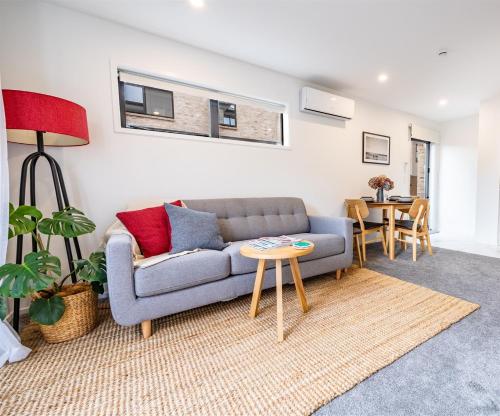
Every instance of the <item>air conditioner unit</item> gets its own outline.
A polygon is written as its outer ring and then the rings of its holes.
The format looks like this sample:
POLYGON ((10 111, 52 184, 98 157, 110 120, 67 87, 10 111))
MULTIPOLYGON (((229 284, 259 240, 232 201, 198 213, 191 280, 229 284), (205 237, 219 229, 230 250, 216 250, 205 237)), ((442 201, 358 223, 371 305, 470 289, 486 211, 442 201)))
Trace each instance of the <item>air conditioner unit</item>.
POLYGON ((345 120, 349 120, 353 118, 354 113, 355 101, 350 99, 329 93, 309 87, 302 87, 301 92, 300 109, 304 112, 327 116, 345 120))

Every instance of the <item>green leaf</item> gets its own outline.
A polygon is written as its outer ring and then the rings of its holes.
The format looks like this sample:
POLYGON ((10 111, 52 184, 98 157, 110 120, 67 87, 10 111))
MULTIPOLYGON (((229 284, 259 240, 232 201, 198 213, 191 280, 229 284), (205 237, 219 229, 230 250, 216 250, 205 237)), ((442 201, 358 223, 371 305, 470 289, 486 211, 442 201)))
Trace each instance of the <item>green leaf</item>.
POLYGON ((0 266, 0 295, 16 298, 20 298, 28 296, 38 291, 51 287, 54 282, 54 276, 60 277, 61 273, 61 267, 59 258, 50 254, 47 250, 37 252, 33 252, 26 255, 22 264, 14 264, 10 263, 0 266))
POLYGON ((18 235, 30 233, 35 230, 38 221, 42 218, 42 214, 36 207, 23 205, 15 209, 13 205, 9 203, 9 224, 8 237, 9 239, 18 235))
POLYGON ((91 288, 92 286, 93 291, 99 294, 103 294, 104 292, 104 285, 96 281, 92 281, 91 284, 91 288))
POLYGON ((59 235, 68 238, 77 237, 95 231, 95 224, 89 219, 84 216, 83 212, 71 207, 67 207, 61 211, 53 212, 52 218, 46 218, 39 222, 38 229, 41 233, 48 235, 59 235))
MULTIPOLYGON (((89 257, 89 259, 76 260, 75 262, 77 275, 83 280, 90 282, 95 282, 101 284, 101 285, 107 281, 106 259, 104 252, 98 251, 100 252, 93 252, 89 257)), ((96 291, 95 291, 99 293, 103 292, 96 291)))
POLYGON ((6 297, 2 296, 0 296, 0 321, 2 321, 6 318, 8 310, 8 306, 6 297))
POLYGON ((32 320, 40 324, 47 325, 52 325, 56 323, 63 315, 65 310, 65 306, 64 301, 60 296, 55 295, 49 298, 38 298, 31 303, 29 310, 29 314, 32 320))

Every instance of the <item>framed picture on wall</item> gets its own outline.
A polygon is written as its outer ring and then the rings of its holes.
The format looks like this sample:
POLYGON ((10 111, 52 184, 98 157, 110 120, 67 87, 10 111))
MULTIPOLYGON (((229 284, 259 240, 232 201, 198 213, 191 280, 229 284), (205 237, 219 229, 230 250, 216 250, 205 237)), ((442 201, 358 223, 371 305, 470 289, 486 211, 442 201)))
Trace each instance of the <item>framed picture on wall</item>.
POLYGON ((362 137, 362 163, 368 163, 377 164, 390 165, 390 137, 388 136, 376 134, 368 132, 363 132, 362 137))

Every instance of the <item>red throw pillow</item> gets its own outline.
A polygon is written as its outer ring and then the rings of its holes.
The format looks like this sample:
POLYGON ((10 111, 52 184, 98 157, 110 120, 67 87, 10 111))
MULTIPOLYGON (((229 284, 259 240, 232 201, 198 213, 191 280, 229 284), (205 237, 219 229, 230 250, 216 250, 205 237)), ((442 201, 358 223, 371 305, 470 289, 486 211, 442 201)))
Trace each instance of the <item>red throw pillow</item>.
MULTIPOLYGON (((145 258, 165 253, 171 251, 172 247, 171 242, 171 228, 169 219, 166 211, 163 205, 155 207, 132 211, 117 212, 116 216, 134 237, 138 244, 145 258)), ((183 203, 179 200, 170 203, 174 205, 181 207, 183 203)))

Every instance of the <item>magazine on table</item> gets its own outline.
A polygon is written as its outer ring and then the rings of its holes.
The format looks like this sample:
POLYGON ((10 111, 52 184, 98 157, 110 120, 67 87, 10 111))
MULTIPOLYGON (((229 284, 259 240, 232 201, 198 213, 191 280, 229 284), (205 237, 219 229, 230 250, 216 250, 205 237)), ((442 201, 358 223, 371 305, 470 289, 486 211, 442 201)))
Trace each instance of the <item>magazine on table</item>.
POLYGON ((256 249, 261 250, 289 246, 296 242, 300 241, 302 240, 289 236, 284 235, 277 237, 263 237, 258 239, 252 240, 247 244, 256 249))

